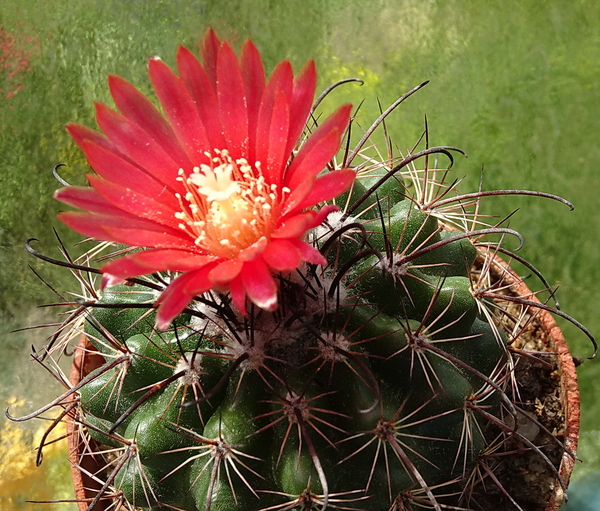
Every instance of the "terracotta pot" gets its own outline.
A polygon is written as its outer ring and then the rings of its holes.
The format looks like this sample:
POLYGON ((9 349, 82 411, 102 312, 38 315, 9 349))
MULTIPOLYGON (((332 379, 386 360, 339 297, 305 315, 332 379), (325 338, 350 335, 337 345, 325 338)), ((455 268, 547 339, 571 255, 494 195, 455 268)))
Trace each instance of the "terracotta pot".
MULTIPOLYGON (((97 454, 97 445, 92 439, 84 437, 80 432, 80 426, 76 418, 69 418, 67 425, 68 445, 72 479, 79 511, 86 511, 97 496, 102 487, 101 480, 91 475, 101 473, 105 463, 101 455, 97 454)), ((76 385, 88 374, 105 363, 104 357, 94 352, 95 349, 83 335, 74 353, 73 362, 69 379, 72 384, 76 385)), ((110 505, 110 501, 100 498, 91 511, 105 511, 110 505)), ((73 395, 71 399, 75 400, 77 396, 73 395)))
MULTIPOLYGON (((557 370, 560 377, 560 394, 565 420, 563 436, 563 442, 565 449, 558 470, 559 475, 565 487, 568 486, 576 458, 569 453, 575 454, 578 446, 580 423, 580 396, 575 365, 574 361, 562 332, 551 313, 544 310, 539 310, 537 317, 544 335, 543 340, 548 352, 556 353, 557 370)), ((505 283, 509 285, 512 292, 534 302, 540 303, 536 296, 514 272, 507 263, 498 257, 494 257, 493 262, 494 270, 503 277, 505 283)), ((553 491, 545 511, 559 511, 563 503, 565 495, 561 485, 555 482, 553 491)))
MULTIPOLYGON (((567 451, 563 454, 558 471, 565 486, 569 483, 575 460, 568 452, 575 453, 577 448, 580 422, 580 398, 574 362, 562 332, 551 314, 541 309, 537 314, 547 351, 557 354, 558 372, 560 376, 560 393, 565 419, 563 443, 567 451)), ((74 420, 68 423, 69 439, 69 454, 72 466, 72 474, 76 497, 80 511, 86 511, 102 486, 100 481, 90 476, 101 471, 104 465, 101 457, 93 452, 95 445, 93 441, 83 441, 78 431, 79 426, 74 420)), ((103 357, 93 353, 93 346, 84 337, 75 351, 70 380, 74 386, 87 374, 104 363, 103 357)), ((502 276, 504 283, 508 284, 515 293, 532 301, 538 301, 536 297, 502 259, 495 257, 492 264, 496 273, 502 276)), ((564 493, 560 484, 555 482, 553 492, 544 511, 559 511, 564 499, 564 493)), ((103 511, 110 506, 112 499, 107 497, 97 502, 92 511, 103 511)))

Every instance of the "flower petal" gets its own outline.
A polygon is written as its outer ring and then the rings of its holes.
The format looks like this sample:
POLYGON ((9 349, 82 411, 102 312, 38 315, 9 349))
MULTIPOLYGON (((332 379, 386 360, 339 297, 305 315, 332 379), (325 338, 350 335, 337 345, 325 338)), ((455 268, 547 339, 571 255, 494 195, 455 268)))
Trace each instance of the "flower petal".
POLYGON ((122 280, 129 278, 161 271, 179 271, 183 272, 197 270, 214 261, 216 257, 209 255, 201 255, 188 252, 190 251, 166 249, 147 249, 124 256, 109 262, 101 267, 102 272, 118 278, 122 280))
POLYGON ((230 282, 229 287, 231 297, 234 304, 237 308, 240 313, 245 317, 247 313, 246 308, 246 292, 243 281, 241 275, 240 275, 234 279, 230 282))
MULTIPOLYGON (((272 124, 281 125, 282 119, 275 116, 275 111, 284 111, 283 103, 287 103, 287 120, 288 125, 285 130, 285 141, 281 150, 286 150, 289 125, 289 104, 293 89, 293 71, 289 61, 282 61, 275 69, 264 91, 258 116, 256 140, 256 160, 263 165, 262 173, 269 184, 281 184, 281 168, 271 168, 268 163, 270 151, 274 151, 271 147, 271 140, 272 124)), ((283 156, 287 160, 289 152, 283 156)), ((277 128, 272 131, 276 132, 277 128)))
POLYGON ((68 132, 78 146, 82 147, 83 142, 87 141, 91 142, 101 147, 106 150, 125 158, 131 161, 111 142, 102 134, 85 126, 74 123, 70 123, 65 126, 68 132))
POLYGON ((335 205, 325 205, 318 211, 311 210, 295 213, 283 219, 280 227, 270 236, 274 239, 293 238, 299 239, 309 230, 322 224, 331 211, 339 211, 339 207, 335 205))
POLYGON ((268 245, 269 241, 264 235, 251 245, 243 250, 239 252, 238 258, 243 261, 250 261, 254 259, 260 255, 264 251, 268 245))
POLYGON ((205 34, 201 48, 201 52, 203 60, 204 68, 214 88, 216 88, 217 76, 217 62, 219 49, 221 46, 221 42, 212 29, 209 29, 205 34))
POLYGON ((179 204, 174 195, 174 189, 158 181, 152 176, 126 158, 89 140, 84 140, 78 143, 84 153, 89 164, 95 172, 108 181, 125 186, 135 183, 136 190, 141 194, 158 199, 172 209, 179 209, 179 204))
POLYGON ((194 55, 184 47, 179 47, 177 54, 177 63, 180 79, 189 92, 194 102, 203 124, 209 141, 206 150, 211 151, 215 149, 224 149, 226 146, 220 119, 217 99, 215 90, 206 73, 194 55))
POLYGON ((303 259, 301 253, 295 245, 290 240, 284 239, 275 239, 277 240, 272 240, 262 255, 263 259, 271 269, 278 271, 288 271, 296 269, 301 264, 303 259))
POLYGON ((263 163, 263 173, 268 183, 280 186, 283 172, 283 167, 289 155, 285 153, 289 124, 290 114, 287 99, 282 91, 278 91, 276 95, 268 137, 268 150, 266 159, 263 163), (264 174, 267 169, 267 175, 264 174))
POLYGON ((156 322, 158 329, 165 330, 173 319, 182 312, 193 298, 208 291, 213 287, 213 283, 208 279, 208 275, 213 265, 207 265, 201 269, 185 273, 176 278, 165 290, 158 299, 156 303, 158 307, 156 322))
POLYGON ((177 210, 173 210, 159 200, 154 199, 143 195, 130 188, 126 187, 107 181, 100 177, 93 175, 88 175, 87 178, 90 184, 102 197, 115 206, 129 214, 133 217, 137 216, 169 227, 177 231, 180 222, 175 216, 177 210))
POLYGON ((97 191, 90 187, 68 186, 55 191, 54 198, 62 202, 89 212, 112 216, 120 216, 126 214, 122 210, 107 201, 99 195, 97 191))
POLYGON ((327 261, 320 251, 311 245, 305 242, 298 239, 290 239, 286 241, 288 241, 296 247, 296 248, 301 254, 303 261, 313 264, 322 265, 326 265, 327 261))
POLYGON ((301 148, 287 170, 284 181, 285 186, 293 189, 302 181, 310 176, 312 177, 317 175, 335 155, 339 149, 341 137, 349 122, 351 106, 348 104, 341 107, 322 123, 301 148))
POLYGON ((211 149, 208 140, 206 132, 192 98, 185 87, 176 75, 162 60, 156 59, 150 59, 148 66, 150 79, 164 112, 177 136, 181 142, 189 158, 195 166, 208 162, 205 152, 211 149))
POLYGON ((192 164, 189 160, 183 161, 175 161, 147 133, 136 124, 102 104, 96 103, 96 117, 98 124, 111 142, 123 153, 165 185, 175 187, 179 168, 191 168, 192 164))
POLYGON ((290 110, 291 113, 288 142, 285 151, 289 156, 296 145, 304 129, 312 107, 317 81, 316 67, 314 61, 310 60, 299 73, 294 81, 290 110))
POLYGON ((257 160, 254 153, 256 143, 258 118, 261 101, 265 86, 265 73, 261 57, 259 52, 255 45, 250 41, 246 41, 243 46, 240 57, 240 63, 242 75, 245 84, 248 115, 249 152, 246 158, 248 162, 253 163, 257 160))
POLYGON ((272 233, 271 238, 275 239, 280 238, 280 239, 287 238, 298 238, 303 236, 308 229, 312 228, 313 219, 316 214, 314 211, 307 211, 290 216, 285 221, 272 233))
POLYGON ((124 222, 121 218, 120 225, 110 226, 103 225, 103 228, 110 237, 109 240, 136 247, 168 248, 193 251, 198 249, 188 236, 166 226, 158 224, 154 224, 155 230, 149 228, 143 229, 137 229, 128 222, 124 222))
POLYGON ((281 216, 284 217, 291 213, 295 212, 299 210, 298 205, 302 203, 312 190, 315 181, 315 177, 306 177, 308 178, 298 184, 285 199, 281 213, 281 216))
POLYGON ((69 211, 61 213, 56 217, 69 227, 79 233, 99 240, 121 243, 131 246, 147 246, 177 248, 196 248, 189 242, 180 237, 179 233, 175 233, 167 227, 139 218, 131 218, 129 214, 118 215, 111 215, 69 211), (136 239, 143 239, 144 243, 137 244, 136 239), (128 229, 122 229, 123 225, 127 225, 128 229))
POLYGON ((241 273, 241 277, 248 297, 253 303, 262 309, 269 311, 275 310, 277 303, 277 286, 265 263, 260 257, 249 262, 245 262, 241 273))
POLYGON ((129 214, 117 215, 110 215, 71 211, 61 213, 56 217, 69 227, 83 235, 100 240, 121 243, 129 246, 140 247, 171 248, 198 252, 197 248, 190 239, 177 230, 140 218, 132 218, 129 214))
POLYGON ((109 88, 115 104, 123 116, 141 128, 175 161, 185 161, 187 157, 171 126, 149 99, 128 82, 119 76, 111 75, 108 79, 109 88))
POLYGON ((238 276, 243 268, 244 262, 238 259, 231 260, 227 260, 220 263, 210 271, 209 278, 214 284, 219 285, 227 284, 238 276))
POLYGON ((316 214, 313 220, 312 228, 316 227, 322 224, 326 219, 330 213, 337 211, 340 209, 337 205, 329 204, 331 205, 326 205, 321 208, 316 214))
POLYGON ((238 60, 229 44, 223 43, 219 51, 217 65, 217 96, 219 104, 220 116, 228 151, 234 160, 246 157, 248 150, 248 115, 244 85, 238 60))
POLYGON ((333 199, 350 188, 356 177, 356 172, 350 169, 344 169, 328 173, 316 179, 310 192, 293 210, 300 210, 333 199))

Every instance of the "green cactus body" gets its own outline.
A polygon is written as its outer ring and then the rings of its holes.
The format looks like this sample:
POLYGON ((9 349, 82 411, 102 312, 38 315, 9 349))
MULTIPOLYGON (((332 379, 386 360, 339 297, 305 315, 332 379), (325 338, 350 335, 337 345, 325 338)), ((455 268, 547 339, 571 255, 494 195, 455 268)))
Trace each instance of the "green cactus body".
MULTIPOLYGON (((158 503, 190 510, 312 509, 331 504, 359 502, 362 508, 376 511, 392 509, 399 496, 441 487, 458 488, 486 445, 482 433, 482 419, 466 412, 467 402, 483 386, 497 392, 489 379, 503 371, 508 358, 505 335, 487 319, 492 311, 471 291, 470 270, 477 253, 469 239, 441 229, 438 219, 391 189, 386 197, 398 200, 382 218, 373 204, 364 203, 366 240, 349 229, 337 239, 321 238, 332 267, 319 273, 307 268, 302 274, 281 276, 282 307, 274 313, 252 311, 244 318, 218 298, 212 311, 200 313, 193 322, 183 314, 169 331, 159 332, 149 326, 154 312, 136 304, 147 304, 151 292, 139 285, 109 289, 98 302, 111 308, 92 308, 85 330, 107 362, 78 393, 90 436, 129 455, 113 482, 136 507, 152 507, 158 503)), ((492 412, 499 399, 489 398, 492 412)))

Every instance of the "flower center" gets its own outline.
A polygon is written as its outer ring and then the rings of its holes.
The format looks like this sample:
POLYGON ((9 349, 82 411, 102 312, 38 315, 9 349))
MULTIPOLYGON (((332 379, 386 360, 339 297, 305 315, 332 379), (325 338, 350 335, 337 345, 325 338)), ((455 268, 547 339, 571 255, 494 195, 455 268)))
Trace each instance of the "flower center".
POLYGON ((182 210, 174 215, 181 221, 179 227, 193 238, 196 245, 210 253, 229 259, 237 257, 240 252, 254 244, 262 237, 269 237, 274 228, 283 194, 289 193, 289 189, 283 187, 279 193, 276 185, 266 183, 262 175, 260 162, 256 162, 253 168, 245 159, 233 161, 226 150, 216 151, 214 157, 209 153, 205 153, 210 159, 210 165, 204 164, 194 168, 187 176, 184 170, 180 168, 178 180, 183 182, 186 192, 184 197, 176 193, 182 210))

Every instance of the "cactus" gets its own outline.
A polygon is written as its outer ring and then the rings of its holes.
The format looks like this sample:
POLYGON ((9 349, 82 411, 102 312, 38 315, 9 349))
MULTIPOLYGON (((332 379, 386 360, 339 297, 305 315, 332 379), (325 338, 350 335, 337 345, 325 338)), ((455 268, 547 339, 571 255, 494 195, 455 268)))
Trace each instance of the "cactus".
MULTIPOLYGON (((191 511, 349 509, 377 511, 413 509, 480 509, 489 485, 497 487, 494 494, 521 509, 497 473, 494 455, 520 448, 534 452, 552 476, 558 459, 567 449, 548 431, 554 454, 549 456, 514 425, 524 421, 545 429, 520 403, 514 369, 524 350, 517 349, 519 336, 535 318, 535 309, 549 309, 580 326, 557 308, 511 294, 512 274, 492 261, 500 253, 527 263, 504 247, 506 238, 522 239, 502 221, 487 226, 479 211, 479 200, 490 195, 518 193, 552 198, 570 206, 566 200, 543 193, 510 190, 459 195, 455 183, 444 182, 457 148, 427 146, 404 157, 375 158, 362 149, 385 116, 379 119, 353 149, 344 151, 341 165, 329 162, 338 149, 350 110, 345 106, 314 131, 294 155, 288 169, 312 156, 323 164, 305 179, 314 187, 303 192, 302 176, 284 178, 290 196, 296 196, 297 215, 285 217, 303 225, 300 235, 280 235, 290 227, 278 225, 279 249, 242 259, 211 254, 203 276, 221 275, 207 284, 194 281, 188 258, 152 266, 153 251, 176 251, 167 244, 114 259, 101 269, 105 274, 101 292, 84 274, 98 272, 82 261, 67 263, 83 284, 85 299, 75 302, 73 312, 38 359, 63 350, 81 331, 102 360, 98 367, 47 407, 22 419, 37 416, 73 395, 76 401, 57 420, 73 414, 87 443, 99 443, 107 464, 98 476, 105 482, 88 509, 102 499, 117 498, 135 508, 169 507, 191 511), (449 168, 429 168, 431 155, 448 157, 449 168), (331 199, 336 204, 308 214, 306 208, 331 199), (337 179, 315 176, 327 162, 337 179), (316 152, 318 144, 334 147, 316 152)), ((110 222, 93 225, 99 216, 112 214, 115 192, 92 176, 90 183, 99 194, 95 209, 84 201, 90 189, 65 188, 56 197, 91 212, 62 214, 63 221, 84 234, 124 244, 127 228, 110 222)), ((69 129, 97 172, 110 182, 109 169, 97 168, 101 151, 115 159, 129 148, 115 148, 108 132, 118 124, 102 106, 97 117, 108 139, 75 126, 69 129)), ((182 51, 179 83, 159 64, 151 64, 151 75, 166 116, 173 115, 163 94, 165 83, 179 85, 192 61, 182 51)), ((148 105, 114 76, 111 85, 117 106, 131 119, 148 105)), ((221 164, 227 155, 220 153, 210 175, 229 187, 237 155, 233 153, 228 173, 221 164)), ((212 31, 205 41, 205 65, 208 74, 211 47, 223 47, 212 31)), ((144 229, 149 217, 132 218, 131 229, 144 229)), ((129 153, 119 163, 139 170, 129 153)), ((210 235, 202 231, 195 241, 201 246, 210 235)), ((292 211, 289 201, 271 205, 292 211)), ((157 184, 145 174, 147 191, 157 184)), ((241 61, 255 50, 246 45, 241 61)), ((225 189, 214 184, 211 193, 225 189)))

